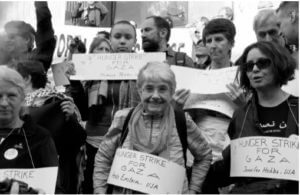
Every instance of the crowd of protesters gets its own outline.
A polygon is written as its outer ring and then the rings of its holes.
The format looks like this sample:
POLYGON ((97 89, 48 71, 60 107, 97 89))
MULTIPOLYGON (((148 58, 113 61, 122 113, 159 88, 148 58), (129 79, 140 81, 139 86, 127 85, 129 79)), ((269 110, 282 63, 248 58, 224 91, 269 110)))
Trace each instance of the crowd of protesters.
MULTIPOLYGON (((51 65, 56 42, 54 36, 55 27, 51 22, 51 13, 46 2, 35 2, 37 30, 24 21, 9 21, 4 25, 5 33, 0 36, 0 169, 15 168, 36 168, 58 166, 58 170, 55 193, 89 194, 96 193, 118 193, 129 194, 142 192, 107 183, 117 148, 123 148, 155 155, 177 164, 187 169, 183 182, 182 193, 246 193, 250 194, 271 193, 299 193, 298 181, 259 177, 230 177, 231 154, 230 149, 230 140, 253 136, 281 137, 285 138, 298 137, 298 93, 298 45, 299 39, 298 2, 282 2, 276 10, 267 9, 259 11, 253 20, 253 29, 258 41, 246 47, 241 56, 236 62, 231 62, 231 53, 237 32, 233 21, 226 18, 216 18, 205 22, 201 38, 196 44, 196 61, 185 53, 174 51, 168 42, 172 34, 172 27, 167 19, 159 16, 147 16, 141 26, 142 49, 146 52, 166 52, 166 62, 151 61, 144 65, 139 72, 136 80, 106 80, 70 81, 69 85, 65 86, 65 92, 59 92, 47 81, 47 73, 51 65), (181 66, 209 71, 237 66, 236 79, 226 86, 228 90, 226 95, 235 114, 230 117, 219 112, 205 109, 184 109, 185 104, 190 97, 197 99, 197 94, 192 94, 189 89, 177 89, 175 75, 169 65, 181 66), (271 128, 263 124, 274 124, 271 128), (297 87, 286 87, 294 84, 297 87)), ((69 68, 66 74, 68 79, 73 74, 72 55, 79 53, 133 53, 137 40, 137 27, 125 19, 114 23, 109 32, 103 31, 97 33, 88 50, 80 39, 74 39, 69 46, 69 56, 63 64, 69 68)), ((18 182, 13 182, 11 187, 0 192, 9 193, 22 193, 18 182)), ((36 189, 38 193, 43 193, 43 189, 36 189)))

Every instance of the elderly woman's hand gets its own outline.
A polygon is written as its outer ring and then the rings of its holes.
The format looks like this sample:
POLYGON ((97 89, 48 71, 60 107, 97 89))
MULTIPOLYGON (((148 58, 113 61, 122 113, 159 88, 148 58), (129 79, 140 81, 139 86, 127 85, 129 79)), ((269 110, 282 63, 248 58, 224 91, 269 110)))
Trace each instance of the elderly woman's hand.
POLYGON ((226 93, 226 94, 236 105, 240 107, 241 106, 243 106, 246 102, 246 97, 244 92, 236 83, 232 83, 225 86, 229 89, 230 92, 226 93))
POLYGON ((177 106, 181 108, 183 108, 184 105, 191 93, 190 90, 186 89, 181 89, 177 90, 173 96, 173 99, 176 105, 177 106))
POLYGON ((75 112, 75 106, 74 102, 70 99, 67 99, 63 101, 60 105, 62 110, 65 114, 66 120, 68 120, 75 112))

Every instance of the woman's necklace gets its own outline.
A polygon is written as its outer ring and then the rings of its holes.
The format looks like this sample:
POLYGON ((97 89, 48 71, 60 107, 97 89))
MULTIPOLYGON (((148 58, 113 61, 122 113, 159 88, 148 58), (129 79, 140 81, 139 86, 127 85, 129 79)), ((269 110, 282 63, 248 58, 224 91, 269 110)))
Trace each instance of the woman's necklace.
POLYGON ((7 137, 1 138, 0 142, 0 146, 14 131, 18 128, 14 128, 5 136, 7 137))

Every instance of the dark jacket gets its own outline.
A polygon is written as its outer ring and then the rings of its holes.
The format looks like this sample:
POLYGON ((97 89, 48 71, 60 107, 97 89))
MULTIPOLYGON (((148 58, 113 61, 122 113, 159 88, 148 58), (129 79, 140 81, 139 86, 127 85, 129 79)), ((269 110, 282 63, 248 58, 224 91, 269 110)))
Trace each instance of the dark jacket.
POLYGON ((35 3, 37 24, 37 31, 35 37, 36 44, 36 48, 32 51, 29 54, 29 59, 38 61, 42 63, 44 67, 45 71, 47 71, 52 63, 52 59, 56 44, 53 27, 52 28, 51 16, 52 18, 50 11, 48 7, 47 2, 36 1, 35 3))
POLYGON ((20 129, 16 129, 12 134, 3 141, 0 146, 0 168, 38 168, 45 167, 58 166, 58 156, 56 151, 54 142, 52 138, 48 131, 41 127, 37 125, 31 120, 30 116, 26 115, 23 119, 24 123, 20 129), (7 160, 4 154, 7 150, 14 148, 19 152, 16 158, 11 160, 7 160), (31 152, 33 163, 31 161, 27 145, 25 139, 24 132, 25 132, 29 147, 31 152))
POLYGON ((177 52, 175 51, 169 46, 166 52, 166 56, 167 62, 169 65, 176 65, 188 67, 194 68, 194 63, 192 59, 186 53, 182 52, 177 52))
MULTIPOLYGON (((238 193, 240 194, 245 193, 249 194, 256 193, 291 193, 298 194, 298 182, 292 181, 275 179, 259 178, 250 178, 244 177, 240 178, 236 177, 230 177, 230 145, 222 153, 223 157, 223 161, 218 161, 212 165, 210 169, 206 179, 204 193, 216 193, 218 187, 226 186, 233 183, 235 186, 231 193, 238 193)), ((242 108, 236 110, 230 123, 228 130, 229 135, 231 139, 235 139, 243 137, 256 136, 264 136, 263 132, 259 126, 257 109, 256 105, 256 98, 254 95, 247 104, 242 108), (245 118, 245 122, 243 126, 243 124, 245 118)), ((289 111, 288 115, 287 128, 286 132, 285 137, 288 137, 293 134, 297 135, 299 134, 298 125, 298 116, 299 102, 298 97, 290 96, 288 99, 289 111)))

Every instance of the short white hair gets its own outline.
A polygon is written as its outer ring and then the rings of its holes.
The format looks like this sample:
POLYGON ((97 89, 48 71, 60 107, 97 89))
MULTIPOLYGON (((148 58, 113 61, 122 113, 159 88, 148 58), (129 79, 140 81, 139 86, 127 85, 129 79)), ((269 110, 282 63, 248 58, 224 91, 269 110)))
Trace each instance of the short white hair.
POLYGON ((176 80, 174 72, 171 70, 170 65, 162 62, 152 61, 154 62, 149 62, 144 66, 141 68, 138 74, 137 83, 137 88, 140 90, 142 87, 143 83, 147 80, 151 80, 155 81, 157 80, 161 80, 167 83, 168 83, 169 86, 171 90, 172 95, 173 94, 175 93, 176 85, 176 80))
POLYGON ((25 82, 22 76, 15 70, 6 66, 7 65, 0 65, 0 82, 3 81, 8 82, 12 84, 18 88, 22 96, 25 97, 25 82))

